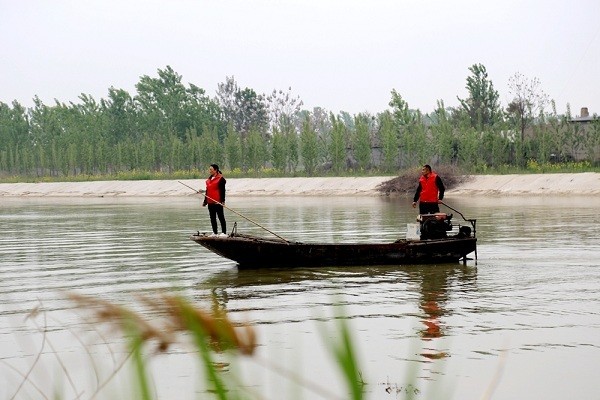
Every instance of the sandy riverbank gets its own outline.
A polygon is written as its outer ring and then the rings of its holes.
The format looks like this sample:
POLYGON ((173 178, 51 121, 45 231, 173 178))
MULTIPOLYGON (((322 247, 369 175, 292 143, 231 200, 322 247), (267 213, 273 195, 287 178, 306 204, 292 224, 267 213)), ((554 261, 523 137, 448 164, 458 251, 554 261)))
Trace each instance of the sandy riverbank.
MULTIPOLYGON (((587 195, 591 196, 600 194, 600 173, 578 173, 574 174, 492 175, 473 176, 469 181, 447 191, 447 196, 467 194, 473 196, 477 195, 494 196, 541 195, 549 194, 558 195, 587 195)), ((154 181, 105 181, 83 182, 27 183, 8 183, 0 184, 0 197, 125 197, 146 196, 150 197, 189 196, 194 195, 193 191, 175 180, 158 180, 154 181)), ((392 177, 316 177, 314 178, 270 178, 254 179, 250 178, 228 179, 227 186, 228 196, 279 196, 312 195, 344 196, 351 195, 376 196, 381 195, 375 188, 392 177)), ((180 180, 185 184, 198 188, 204 185, 202 180, 180 180)))

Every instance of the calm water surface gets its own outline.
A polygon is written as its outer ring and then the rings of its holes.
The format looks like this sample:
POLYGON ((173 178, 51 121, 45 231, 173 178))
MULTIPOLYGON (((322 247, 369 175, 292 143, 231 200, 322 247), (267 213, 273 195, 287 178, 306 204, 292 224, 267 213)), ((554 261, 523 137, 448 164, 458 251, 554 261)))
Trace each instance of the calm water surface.
MULTIPOLYGON (((144 199, 0 199, 0 399, 13 397, 26 374, 28 379, 15 398, 44 398, 60 387, 65 399, 88 398, 124 358, 123 340, 107 327, 94 325, 64 297, 68 291, 97 296, 151 314, 137 300, 140 294, 152 295, 162 290, 176 291, 207 309, 215 303, 226 309, 233 320, 250 322, 256 329, 259 346, 255 358, 222 359, 232 363, 224 377, 238 377, 260 399, 295 399, 348 398, 326 342, 336 341, 338 315, 346 316, 356 345, 359 365, 369 399, 421 399, 565 399, 600 399, 600 376, 597 365, 600 353, 600 201, 592 197, 538 197, 530 198, 494 198, 446 199, 449 204, 470 218, 477 218, 478 260, 462 264, 429 266, 328 268, 291 270, 238 271, 234 263, 215 255, 187 239, 192 232, 208 230, 208 213, 195 198, 144 199), (27 314, 38 307, 44 312, 26 319, 27 314), (291 378, 292 371, 304 381, 300 386, 291 378)), ((228 206, 289 240, 351 242, 390 241, 405 235, 406 223, 413 222, 416 214, 408 199, 362 198, 231 198, 228 206)), ((183 345, 151 358, 155 389, 159 399, 208 398, 193 349, 183 345)), ((117 375, 98 398, 130 398, 132 385, 128 370, 117 375)), ((236 220, 240 231, 269 235, 243 218, 226 211, 230 230, 236 220)))

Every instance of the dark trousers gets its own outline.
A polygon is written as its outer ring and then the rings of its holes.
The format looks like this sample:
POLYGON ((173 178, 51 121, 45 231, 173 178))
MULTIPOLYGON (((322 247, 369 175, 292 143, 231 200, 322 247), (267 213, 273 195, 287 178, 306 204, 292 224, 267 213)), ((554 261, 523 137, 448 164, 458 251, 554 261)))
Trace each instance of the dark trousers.
POLYGON ((420 214, 430 214, 440 212, 438 203, 436 202, 419 202, 419 210, 420 214))
POLYGON ((224 215, 224 210, 222 205, 218 204, 207 204, 208 209, 213 233, 217 234, 218 230, 216 218, 218 217, 221 227, 223 233, 227 233, 226 230, 226 223, 224 215))

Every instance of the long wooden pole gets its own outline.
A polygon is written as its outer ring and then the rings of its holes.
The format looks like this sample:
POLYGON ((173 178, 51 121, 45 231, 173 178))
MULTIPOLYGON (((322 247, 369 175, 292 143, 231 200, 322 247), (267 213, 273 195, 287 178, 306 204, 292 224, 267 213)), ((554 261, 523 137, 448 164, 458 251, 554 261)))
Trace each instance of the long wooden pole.
POLYGON ((272 234, 282 240, 289 244, 290 242, 284 238, 277 234, 271 231, 265 227, 247 217, 236 211, 228 207, 224 204, 206 195, 206 194, 201 191, 197 190, 186 184, 180 181, 177 181, 181 184, 189 188, 195 192, 202 195, 220 205, 232 212, 247 220, 252 223, 272 234))

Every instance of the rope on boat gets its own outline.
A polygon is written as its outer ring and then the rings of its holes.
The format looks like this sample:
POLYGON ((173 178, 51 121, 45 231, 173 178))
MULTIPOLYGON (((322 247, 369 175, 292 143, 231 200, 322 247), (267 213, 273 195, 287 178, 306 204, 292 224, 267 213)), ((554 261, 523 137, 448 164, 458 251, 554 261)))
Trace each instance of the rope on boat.
POLYGON ((202 195, 208 199, 222 206, 232 212, 252 223, 272 234, 282 240, 288 244, 290 243, 289 241, 256 222, 236 211, 228 207, 224 204, 206 195, 206 193, 195 189, 188 185, 180 181, 177 181, 181 184, 187 187, 197 193, 202 195))

